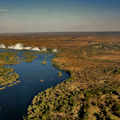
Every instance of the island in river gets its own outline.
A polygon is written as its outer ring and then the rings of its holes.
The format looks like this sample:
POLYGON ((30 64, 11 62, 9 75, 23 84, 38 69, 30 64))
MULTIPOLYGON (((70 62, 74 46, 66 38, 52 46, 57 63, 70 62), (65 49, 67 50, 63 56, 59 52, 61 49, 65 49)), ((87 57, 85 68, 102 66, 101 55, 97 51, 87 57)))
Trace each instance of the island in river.
POLYGON ((4 84, 1 84, 0 87, 1 88, 0 93, 0 109, 1 107, 0 114, 0 119, 3 120, 21 120, 23 115, 26 113, 27 107, 30 103, 31 99, 32 101, 33 96, 37 95, 39 92, 56 85, 61 82, 65 79, 69 78, 69 74, 68 74, 65 72, 61 71, 61 72, 63 76, 60 79, 57 72, 59 70, 52 66, 52 61, 50 60, 54 57, 54 53, 49 53, 51 54, 33 51, 29 51, 23 50, 21 51, 0 49, 1 60, 2 62, 1 69, 3 69, 1 73, 0 77, 5 77, 8 79, 4 79, 4 84), (9 56, 7 56, 12 54, 13 53, 16 57, 17 55, 16 60, 14 56, 12 57, 15 59, 14 62, 9 60, 9 56), (12 79, 15 77, 10 75, 12 74, 16 74, 20 76, 15 80, 12 79), (42 61, 43 61, 45 60, 48 62, 44 65, 42 65, 42 61), (4 62, 3 63, 2 58, 6 58, 4 62), (54 71, 51 69, 54 68, 54 71), (4 57, 2 56, 7 55, 4 57), (41 79, 42 81, 42 82, 40 81, 41 79), (6 64, 5 62, 6 60, 6 64), (8 61, 8 65, 7 63, 8 61))

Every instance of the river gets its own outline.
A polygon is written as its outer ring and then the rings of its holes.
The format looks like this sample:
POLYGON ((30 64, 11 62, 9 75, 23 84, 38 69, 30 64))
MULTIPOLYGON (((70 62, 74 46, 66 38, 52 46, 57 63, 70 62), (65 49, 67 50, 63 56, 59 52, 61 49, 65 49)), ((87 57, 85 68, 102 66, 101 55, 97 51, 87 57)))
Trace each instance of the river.
MULTIPOLYGON (((51 60, 54 56, 54 54, 44 54, 40 53, 42 54, 37 54, 38 57, 34 59, 31 63, 26 63, 25 61, 21 61, 20 64, 12 65, 8 65, 4 66, 7 67, 14 68, 14 72, 15 72, 20 75, 19 76, 18 80, 21 82, 17 84, 10 87, 6 87, 5 89, 0 91, 0 120, 21 120, 23 115, 28 111, 26 111, 28 106, 29 104, 30 106, 31 101, 35 95, 36 95, 40 92, 46 89, 56 85, 64 80, 69 78, 70 77, 68 73, 61 71, 62 74, 62 77, 59 77, 57 71, 60 71, 52 66, 52 62, 51 60), (47 60, 47 64, 43 65, 42 64, 41 62, 45 60, 47 60), (43 79, 43 82, 40 82, 41 79, 43 79), (53 68, 55 69, 53 71, 52 67, 53 68), (47 58, 44 57, 47 56, 47 58)), ((23 55, 21 55, 23 51, 19 51, 17 55, 21 57, 23 55)))

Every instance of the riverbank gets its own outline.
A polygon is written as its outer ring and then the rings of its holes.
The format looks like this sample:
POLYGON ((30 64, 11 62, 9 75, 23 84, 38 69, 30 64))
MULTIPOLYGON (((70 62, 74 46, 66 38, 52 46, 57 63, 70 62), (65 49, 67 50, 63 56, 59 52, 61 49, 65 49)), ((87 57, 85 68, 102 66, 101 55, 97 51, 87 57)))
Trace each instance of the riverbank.
POLYGON ((120 110, 119 102, 120 90, 120 65, 118 56, 120 55, 120 50, 119 43, 114 43, 116 42, 111 43, 107 42, 109 43, 103 43, 86 46, 79 48, 69 49, 71 48, 65 49, 60 53, 54 56, 56 57, 52 59, 52 65, 56 66, 57 68, 65 71, 69 71, 71 75, 71 77, 54 87, 48 89, 40 93, 36 96, 35 96, 27 110, 27 115, 23 118, 24 120, 33 118, 40 119, 75 119, 119 119, 120 116, 118 111, 120 110), (111 55, 113 59, 108 55, 111 55), (115 107, 118 106, 117 108, 115 107))
POLYGON ((35 96, 31 104, 28 108, 27 112, 23 119, 44 119, 42 120, 49 119, 89 119, 93 120, 98 119, 114 119, 119 120, 120 118, 120 88, 120 58, 119 60, 120 52, 120 33, 108 33, 102 32, 104 33, 61 33, 43 34, 39 34, 33 36, 33 34, 29 35, 9 35, 5 38, 4 35, 0 37, 1 43, 5 43, 6 47, 9 43, 13 44, 18 43, 24 43, 25 46, 30 46, 34 47, 35 46, 40 47, 44 46, 48 48, 57 48, 63 50, 59 54, 55 55, 55 59, 52 59, 54 65, 60 69, 67 71, 71 74, 71 78, 66 80, 54 87, 48 89, 42 92, 35 96), (27 36, 27 41, 26 39, 27 36))
MULTIPOLYGON (((3 120, 21 120, 23 115, 26 113, 27 108, 34 96, 38 94, 39 92, 56 85, 66 79, 70 76, 66 73, 60 70, 59 71, 62 75, 60 78, 58 75, 58 69, 56 69, 56 68, 52 66, 52 61, 50 60, 54 57, 54 53, 49 54, 45 53, 38 53, 36 58, 31 62, 28 63, 24 61, 21 61, 20 64, 10 65, 6 65, 5 68, 9 67, 9 69, 10 69, 14 68, 14 72, 15 72, 20 75, 19 76, 17 84, 15 82, 8 85, 7 84, 4 90, 4 88, 0 88, 2 89, 0 92, 0 105, 1 109, 0 114, 0 119, 3 120), (47 61, 45 65, 42 65, 42 61, 43 61, 45 60, 47 61), (7 105, 6 102, 6 101, 7 101, 7 105), (54 68, 54 70, 52 69, 54 68)), ((21 59, 24 51, 18 51, 18 54, 17 54, 21 59)), ((29 54, 31 54, 30 52, 29 54)))

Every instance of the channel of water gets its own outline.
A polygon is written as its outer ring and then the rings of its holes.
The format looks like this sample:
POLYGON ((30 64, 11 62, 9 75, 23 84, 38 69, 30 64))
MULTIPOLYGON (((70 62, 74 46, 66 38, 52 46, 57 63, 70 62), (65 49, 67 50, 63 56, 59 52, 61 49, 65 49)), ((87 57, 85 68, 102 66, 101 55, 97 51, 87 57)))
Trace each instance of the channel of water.
MULTIPOLYGON (((17 84, 10 87, 6 87, 5 89, 0 91, 0 120, 21 120, 23 115, 28 111, 26 111, 28 106, 29 104, 30 106, 31 101, 35 95, 36 95, 40 92, 46 89, 56 85, 64 80, 69 78, 70 77, 68 73, 61 71, 63 77, 59 77, 57 71, 60 71, 53 66, 52 67, 52 62, 51 60, 54 56, 54 54, 37 54, 38 57, 33 60, 33 62, 29 63, 23 62, 25 61, 20 62, 20 64, 12 65, 8 65, 4 66, 7 67, 14 68, 14 72, 15 72, 20 75, 19 76, 18 80, 20 80, 20 83, 17 84), (41 62, 45 60, 47 60, 47 64, 43 66, 41 62), (43 79, 43 82, 40 82, 41 79, 43 79), (47 58, 44 57, 47 56, 47 58), (53 67, 54 69, 54 70, 52 69, 53 67)), ((21 57, 23 51, 19 51, 17 55, 21 57)))

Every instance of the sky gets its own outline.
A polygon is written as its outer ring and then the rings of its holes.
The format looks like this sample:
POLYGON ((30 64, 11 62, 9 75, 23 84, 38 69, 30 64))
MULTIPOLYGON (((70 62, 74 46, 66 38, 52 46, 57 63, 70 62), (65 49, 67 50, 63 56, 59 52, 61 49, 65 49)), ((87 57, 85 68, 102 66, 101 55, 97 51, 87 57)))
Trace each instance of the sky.
POLYGON ((0 0, 0 33, 14 33, 35 32, 87 32, 106 31, 120 31, 120 0, 0 0))

